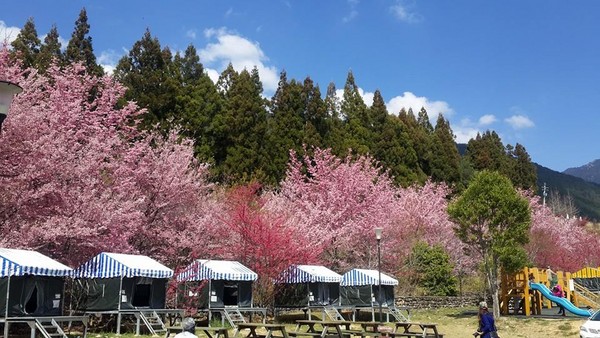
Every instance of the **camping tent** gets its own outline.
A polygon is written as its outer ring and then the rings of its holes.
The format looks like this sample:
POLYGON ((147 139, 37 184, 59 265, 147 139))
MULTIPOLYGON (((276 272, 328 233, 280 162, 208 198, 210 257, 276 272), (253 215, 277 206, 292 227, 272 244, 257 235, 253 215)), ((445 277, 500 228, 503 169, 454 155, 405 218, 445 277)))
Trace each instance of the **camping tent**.
POLYGON ((46 256, 34 251, 0 248, 0 311, 5 317, 42 316, 61 316, 64 296, 64 278, 72 273, 72 269, 46 256))
MULTIPOLYGON (((342 280, 340 284, 340 301, 341 305, 348 305, 360 307, 371 307, 375 305, 379 305, 379 274, 378 270, 354 269, 349 271, 342 276, 342 280)), ((397 280, 381 272, 381 280, 382 306, 394 306, 394 286, 399 284, 397 280)))
POLYGON ((197 302, 194 301, 198 308, 205 309, 222 308, 226 306, 231 307, 252 307, 252 283, 258 278, 257 274, 237 261, 211 260, 198 259, 193 262, 181 273, 176 277, 179 282, 183 282, 181 289, 183 289, 183 295, 190 297, 197 296, 197 302))
POLYGON ((173 271, 150 257, 139 255, 108 253, 103 252, 93 258, 76 269, 74 273, 78 287, 78 294, 84 299, 78 306, 78 310, 93 311, 116 311, 138 308, 161 309, 165 307, 167 280, 173 275, 173 271))
POLYGON ((342 276, 323 266, 309 265, 293 265, 281 273, 279 277, 276 281, 276 286, 275 307, 293 307, 316 306, 337 305, 339 300, 339 284, 342 276))

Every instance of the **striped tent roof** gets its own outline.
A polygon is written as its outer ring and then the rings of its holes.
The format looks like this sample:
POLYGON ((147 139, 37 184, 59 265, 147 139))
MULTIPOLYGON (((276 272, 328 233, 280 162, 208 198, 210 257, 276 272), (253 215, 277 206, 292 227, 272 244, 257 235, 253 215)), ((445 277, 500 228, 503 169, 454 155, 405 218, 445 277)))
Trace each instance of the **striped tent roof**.
POLYGON ((340 283, 342 276, 323 266, 311 265, 293 265, 281 273, 277 283, 298 283, 321 282, 327 282, 340 283))
POLYGON ((214 260, 210 260, 198 259, 193 262, 182 272, 177 276, 177 280, 182 281, 217 280, 240 281, 255 281, 258 277, 258 275, 247 267, 236 261, 214 260))
MULTIPOLYGON (((374 285, 379 285, 379 273, 377 270, 357 269, 352 269, 344 274, 342 277, 341 286, 351 286, 374 285)), ((398 285, 398 281, 395 279, 381 272, 381 285, 398 285)))
POLYGON ((147 256, 126 254, 110 253, 102 252, 75 270, 75 276, 79 278, 103 278, 128 277, 170 278, 174 274, 172 270, 153 259, 147 256))
POLYGON ((0 248, 0 277, 17 276, 22 276, 26 274, 45 276, 66 276, 71 275, 73 270, 69 267, 42 254, 35 251, 15 249, 0 248))

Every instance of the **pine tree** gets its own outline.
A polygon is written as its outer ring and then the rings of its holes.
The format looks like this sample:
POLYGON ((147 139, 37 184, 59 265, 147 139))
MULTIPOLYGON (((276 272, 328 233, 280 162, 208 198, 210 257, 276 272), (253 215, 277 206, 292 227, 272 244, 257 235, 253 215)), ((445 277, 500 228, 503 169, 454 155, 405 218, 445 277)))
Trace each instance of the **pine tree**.
POLYGON ((267 117, 264 100, 262 96, 262 88, 256 67, 251 73, 245 70, 237 74, 231 65, 221 75, 217 85, 224 99, 224 108, 219 116, 215 116, 215 123, 216 139, 219 146, 216 156, 215 174, 218 181, 231 183, 248 182, 252 180, 265 178, 267 158, 264 146, 264 140, 267 127, 267 117))
POLYGON ((302 94, 303 101, 305 102, 305 110, 303 113, 304 125, 303 138, 302 143, 309 146, 316 147, 324 147, 325 140, 330 131, 330 120, 327 114, 327 109, 325 103, 321 97, 321 93, 319 87, 314 85, 313 81, 308 77, 304 80, 302 94))
POLYGON ((344 144, 346 149, 350 149, 357 154, 365 154, 369 153, 372 146, 371 122, 368 109, 359 92, 359 89, 355 82, 353 74, 350 70, 347 77, 346 83, 344 87, 343 101, 341 107, 341 111, 344 118, 344 127, 345 133, 344 144))
POLYGON ((470 140, 467 145, 466 155, 475 170, 487 170, 500 172, 506 175, 508 171, 507 169, 508 165, 506 150, 498 134, 494 131, 487 131, 482 134, 478 134, 475 138, 470 140))
POLYGON ((417 161, 418 165, 416 170, 418 175, 421 179, 422 184, 427 177, 431 176, 431 148, 432 136, 430 132, 430 124, 425 110, 421 109, 419 121, 415 116, 411 108, 407 111, 403 109, 399 113, 399 117, 406 127, 409 138, 412 142, 413 148, 418 160, 417 161))
POLYGON ((214 163, 216 145, 215 134, 213 128, 214 117, 219 114, 222 108, 222 99, 218 92, 216 87, 212 81, 204 71, 196 50, 194 46, 190 45, 186 50, 183 57, 176 53, 173 64, 177 69, 176 73, 180 76, 180 93, 176 98, 176 111, 177 121, 181 126, 181 132, 189 138, 194 140, 194 146, 196 157, 204 162, 214 163))
POLYGON ((535 191, 537 186, 537 177, 536 168, 531 159, 524 146, 518 143, 517 143, 512 151, 508 152, 511 159, 510 173, 509 177, 512 181, 515 187, 527 190, 529 189, 535 191))
POLYGON ((12 43, 13 51, 12 49, 13 57, 21 60, 23 68, 27 68, 35 66, 38 55, 40 51, 40 41, 35 26, 34 20, 31 16, 25 24, 23 28, 12 43))
POLYGON ((104 72, 101 66, 97 64, 92 45, 92 40, 91 36, 88 36, 90 28, 85 7, 80 12, 79 16, 75 23, 75 27, 70 40, 69 41, 65 53, 65 64, 70 64, 74 62, 83 62, 86 68, 89 73, 98 76, 102 76, 104 72))
POLYGON ((444 118, 442 114, 439 114, 433 134, 431 165, 431 176, 434 181, 441 182, 445 182, 450 185, 456 185, 460 180, 460 157, 449 122, 444 118))
POLYGON ((301 150, 304 137, 304 121, 303 116, 306 110, 306 102, 303 98, 303 85, 293 80, 288 82, 286 72, 282 71, 280 75, 279 85, 271 101, 270 108, 270 118, 268 122, 267 144, 266 148, 269 153, 269 166, 267 175, 272 182, 279 182, 283 177, 289 158, 290 149, 297 152, 301 150))
POLYGON ((49 32, 46 36, 43 43, 40 48, 40 52, 36 61, 37 67, 41 72, 45 72, 54 60, 61 62, 62 59, 61 44, 59 40, 59 34, 56 25, 53 25, 49 32))
POLYGON ((168 129, 176 111, 176 98, 179 93, 179 75, 171 59, 171 55, 168 49, 162 50, 159 40, 151 35, 150 31, 146 30, 141 40, 135 42, 128 55, 123 57, 118 63, 114 73, 115 77, 128 88, 125 96, 126 100, 134 100, 142 107, 147 108, 148 112, 142 115, 140 127, 144 129, 150 129, 159 124, 161 129, 168 129))
POLYGON ((324 103, 326 108, 326 112, 329 122, 329 132, 325 139, 325 146, 331 149, 334 155, 341 156, 345 156, 348 150, 344 142, 346 135, 341 117, 341 111, 339 99, 337 97, 335 84, 332 81, 328 86, 324 103))
POLYGON ((372 129, 373 137, 372 154, 389 172, 394 179, 395 183, 405 186, 412 184, 419 180, 416 170, 418 167, 416 154, 413 148, 404 124, 397 116, 388 114, 385 102, 379 90, 375 90, 373 104, 370 108, 370 114, 373 125, 372 129))

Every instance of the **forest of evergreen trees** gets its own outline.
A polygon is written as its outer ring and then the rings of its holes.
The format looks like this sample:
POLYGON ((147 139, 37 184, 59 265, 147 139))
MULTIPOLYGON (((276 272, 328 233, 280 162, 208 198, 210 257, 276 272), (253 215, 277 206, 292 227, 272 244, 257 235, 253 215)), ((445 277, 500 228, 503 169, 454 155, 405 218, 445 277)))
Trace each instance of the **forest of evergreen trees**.
MULTIPOLYGON (((456 191, 463 189, 475 171, 486 169, 496 170, 508 176, 517 188, 536 189, 536 169, 523 145, 504 145, 495 131, 487 131, 469 142, 464 157, 459 154, 449 121, 440 113, 433 125, 424 107, 416 113, 411 109, 403 109, 398 112, 389 112, 378 89, 370 107, 365 104, 352 72, 348 72, 341 99, 337 97, 335 83, 329 83, 323 96, 320 86, 307 77, 303 80, 288 79, 285 71, 281 72, 278 88, 272 98, 265 97, 257 68, 237 70, 230 64, 220 75, 217 83, 213 83, 204 70, 195 47, 191 44, 183 53, 170 51, 148 29, 119 62, 112 75, 127 87, 126 99, 135 101, 148 111, 139 116, 141 129, 159 129, 166 135, 172 129, 193 140, 197 159, 211 165, 211 181, 229 185, 258 181, 268 186, 277 186, 284 176, 291 150, 300 155, 315 148, 330 148, 336 156, 367 154, 377 160, 382 170, 388 171, 398 185, 406 186, 427 181, 445 182, 456 191)), ((54 25, 42 42, 38 37, 33 18, 29 19, 12 45, 11 55, 21 61, 24 68, 33 67, 44 73, 56 58, 60 66, 80 61, 90 74, 101 76, 105 74, 94 55, 87 14, 84 8, 75 23, 74 31, 65 49, 58 40, 59 34, 54 25)))

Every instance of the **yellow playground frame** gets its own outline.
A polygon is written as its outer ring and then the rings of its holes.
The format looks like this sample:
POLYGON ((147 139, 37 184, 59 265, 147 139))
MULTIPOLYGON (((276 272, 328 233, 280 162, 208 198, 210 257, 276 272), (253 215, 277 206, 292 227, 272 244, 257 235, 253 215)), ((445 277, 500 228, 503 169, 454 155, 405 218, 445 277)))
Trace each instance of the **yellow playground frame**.
POLYGON ((501 281, 500 298, 500 310, 502 315, 540 315, 543 307, 552 308, 552 302, 545 298, 536 290, 532 290, 529 286, 529 280, 531 279, 537 283, 545 284, 549 289, 558 283, 566 293, 566 298, 577 307, 587 307, 595 309, 600 309, 600 296, 575 282, 572 278, 600 278, 600 268, 584 268, 574 273, 559 271, 554 271, 549 268, 533 268, 525 268, 515 274, 502 274, 501 281))

